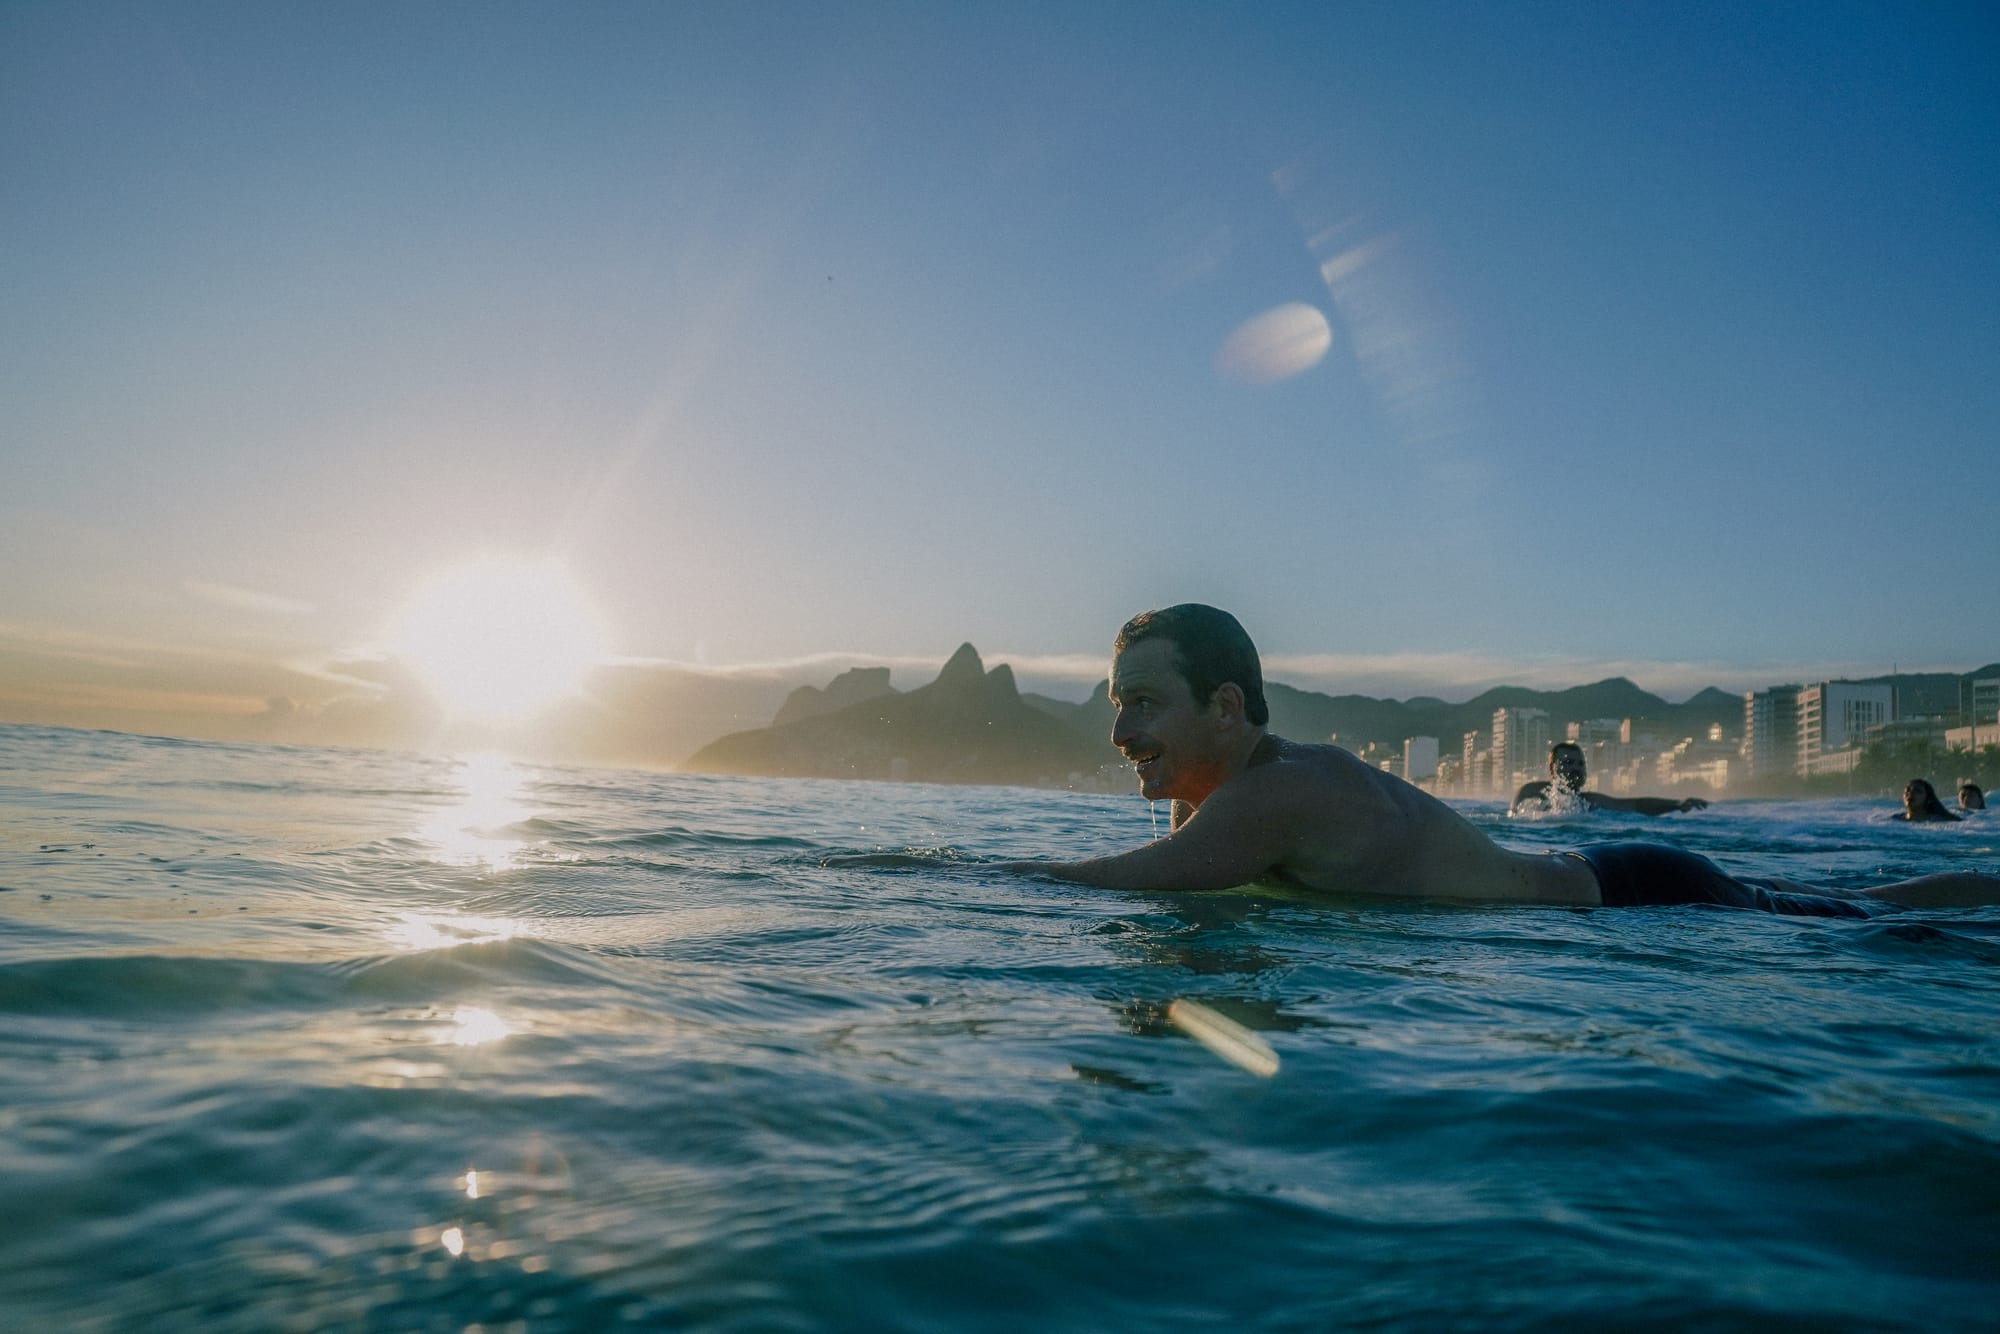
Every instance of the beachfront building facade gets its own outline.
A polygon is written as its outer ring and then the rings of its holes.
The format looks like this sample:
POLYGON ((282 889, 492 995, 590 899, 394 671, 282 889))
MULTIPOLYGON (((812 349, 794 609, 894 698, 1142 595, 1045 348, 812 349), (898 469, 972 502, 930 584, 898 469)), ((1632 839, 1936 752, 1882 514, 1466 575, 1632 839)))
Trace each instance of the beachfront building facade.
POLYGON ((1744 696, 1744 725, 1742 745, 1743 772, 1749 780, 1796 773, 1799 757, 1798 728, 1798 700, 1802 687, 1794 684, 1774 686, 1765 690, 1746 692, 1744 696))
POLYGON ((1707 721, 1701 737, 1689 737, 1682 725, 1643 717, 1562 719, 1541 708, 1514 706, 1494 710, 1490 726, 1461 732, 1448 753, 1435 737, 1408 737, 1389 756, 1370 759, 1440 794, 1474 798, 1506 797, 1523 784, 1545 777, 1550 741, 1564 736, 1584 750, 1591 789, 1618 796, 1693 788, 1719 794, 1761 780, 1765 791, 1786 790, 1786 779, 1854 773, 1871 742, 1929 741, 1956 750, 2000 746, 2000 676, 1964 680, 1957 716, 1965 725, 1949 729, 1950 712, 1912 715, 1894 680, 1863 682, 1838 680, 1778 685, 1743 693, 1741 735, 1732 722, 1707 721))
POLYGON ((1486 733, 1482 728, 1463 732, 1455 764, 1449 765, 1449 773, 1441 771, 1447 766, 1441 763, 1441 770, 1435 781, 1439 791, 1448 790, 1464 796, 1488 796, 1494 786, 1492 752, 1485 743, 1486 733))
POLYGON ((1896 720, 1895 692, 1891 685, 1833 681, 1800 687, 1796 702, 1797 756, 1795 772, 1802 776, 1851 772, 1858 761, 1869 728, 1896 720))
POLYGON ((1549 716, 1545 710, 1530 707, 1503 708, 1494 711, 1492 725, 1492 749, 1496 788, 1505 789, 1546 776, 1550 735, 1549 716))
POLYGON ((1980 678, 1971 682, 1969 690, 1971 721, 1977 724, 1993 724, 2000 728, 2000 678, 1980 678))
POLYGON ((1685 738, 1659 754, 1655 762, 1655 776, 1658 784, 1669 789, 1682 784, 1701 783, 1718 792, 1728 788, 1733 770, 1739 773, 1742 762, 1741 745, 1725 736, 1720 725, 1712 725, 1704 738, 1685 738))
POLYGON ((1974 751, 1983 747, 2000 745, 2000 678, 1980 678, 1968 683, 1963 692, 1961 711, 1964 725, 1946 730, 1945 743, 1948 749, 1974 751))
POLYGON ((1600 718, 1588 720, 1569 722, 1566 726, 1567 739, 1576 743, 1587 751, 1594 746, 1602 744, 1621 744, 1626 731, 1626 720, 1615 718, 1600 718))

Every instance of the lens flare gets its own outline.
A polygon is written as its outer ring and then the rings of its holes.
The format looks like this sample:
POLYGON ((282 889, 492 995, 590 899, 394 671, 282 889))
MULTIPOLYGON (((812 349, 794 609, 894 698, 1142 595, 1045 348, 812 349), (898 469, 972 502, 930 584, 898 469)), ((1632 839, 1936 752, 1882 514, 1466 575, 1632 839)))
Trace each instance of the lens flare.
POLYGON ((607 634, 590 601, 558 566, 544 562, 490 560, 453 569, 427 580, 410 597, 389 628, 389 646, 396 657, 414 670, 443 706, 454 715, 495 722, 523 721, 580 689, 587 671, 607 655, 607 634))
POLYGON ((1227 339, 1216 356, 1217 370, 1226 377, 1255 384, 1270 383, 1297 375, 1317 365, 1332 346, 1332 330, 1321 310, 1304 303, 1288 303, 1264 312, 1242 323, 1227 339))

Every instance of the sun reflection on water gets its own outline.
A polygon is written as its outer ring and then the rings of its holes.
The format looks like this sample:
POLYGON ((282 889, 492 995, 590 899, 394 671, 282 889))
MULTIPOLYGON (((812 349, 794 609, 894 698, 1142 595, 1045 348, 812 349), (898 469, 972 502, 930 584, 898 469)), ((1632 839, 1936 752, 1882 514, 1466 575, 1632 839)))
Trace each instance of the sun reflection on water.
POLYGON ((523 925, 511 918, 452 913, 428 913, 404 912, 383 931, 391 943, 403 950, 415 952, 507 940, 523 933, 523 925))
POLYGON ((526 784, 524 775, 512 761, 498 754, 480 754, 463 758, 455 777, 462 790, 458 803, 438 811, 415 831, 416 836, 438 847, 437 860, 448 865, 505 869, 515 866, 524 838, 510 830, 532 813, 522 800, 526 784))
POLYGON ((419 1249, 441 1248, 453 1258, 485 1263, 504 1261, 531 1275, 549 1270, 553 1262, 545 1249, 550 1239, 548 1228, 522 1224, 539 1205, 571 1195, 574 1183, 562 1153, 537 1133, 522 1144, 522 1156, 515 1170, 470 1167, 450 1180, 451 1193, 473 1203, 460 1203, 437 1223, 412 1230, 410 1242, 419 1249))
MULTIPOLYGON (((452 1045, 473 1046, 499 1040, 511 1035, 514 1030, 492 1011, 480 1007, 460 1006, 453 1013, 454 1029, 448 1038, 452 1045)), ((476 1190, 476 1179, 471 1189, 476 1190)))

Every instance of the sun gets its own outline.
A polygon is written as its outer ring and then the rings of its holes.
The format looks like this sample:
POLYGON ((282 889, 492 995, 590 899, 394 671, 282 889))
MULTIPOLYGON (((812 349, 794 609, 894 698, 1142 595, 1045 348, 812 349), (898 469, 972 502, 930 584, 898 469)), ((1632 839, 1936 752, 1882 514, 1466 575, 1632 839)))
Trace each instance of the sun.
POLYGON ((429 578, 415 590, 391 623, 388 645, 395 656, 415 671, 447 710, 456 715, 497 722, 526 720, 580 689, 587 673, 608 651, 603 626, 589 599, 559 566, 552 563, 493 559, 460 566, 429 578))

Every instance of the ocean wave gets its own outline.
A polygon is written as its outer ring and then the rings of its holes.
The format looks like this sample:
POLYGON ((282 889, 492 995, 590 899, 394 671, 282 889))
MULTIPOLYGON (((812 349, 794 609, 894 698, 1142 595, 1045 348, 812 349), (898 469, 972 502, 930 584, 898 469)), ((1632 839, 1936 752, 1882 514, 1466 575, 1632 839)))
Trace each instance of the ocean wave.
MULTIPOLYGON (((129 738, 10 732, 0 738, 9 774, 63 774, 0 821, 0 1216, 34 1222, 0 1230, 0 1307, 27 1325, 248 1329, 502 1324, 925 1329, 1002 1319, 1035 1325, 1744 1326, 1757 1323, 1973 1329, 1990 1318, 2000 1137, 2000 908, 1811 922, 1722 909, 1562 910, 1312 896, 1261 886, 1211 895, 1124 894, 998 873, 989 861, 1130 847, 1155 831, 1144 802, 1029 791, 514 769, 489 803, 452 761, 329 751, 157 746, 129 738), (1167 1020, 1180 1000, 1218 1012, 1270 1047, 1277 1069, 1252 1074, 1167 1020), (832 851, 946 849, 956 865, 888 874, 819 864, 832 851)), ((1490 802, 1469 817, 1508 846, 1551 851, 1594 838, 1655 838, 1739 870, 1848 883, 1983 864, 1992 836, 1886 825, 1868 802, 1725 804, 1669 821, 1514 822, 1490 802)))

